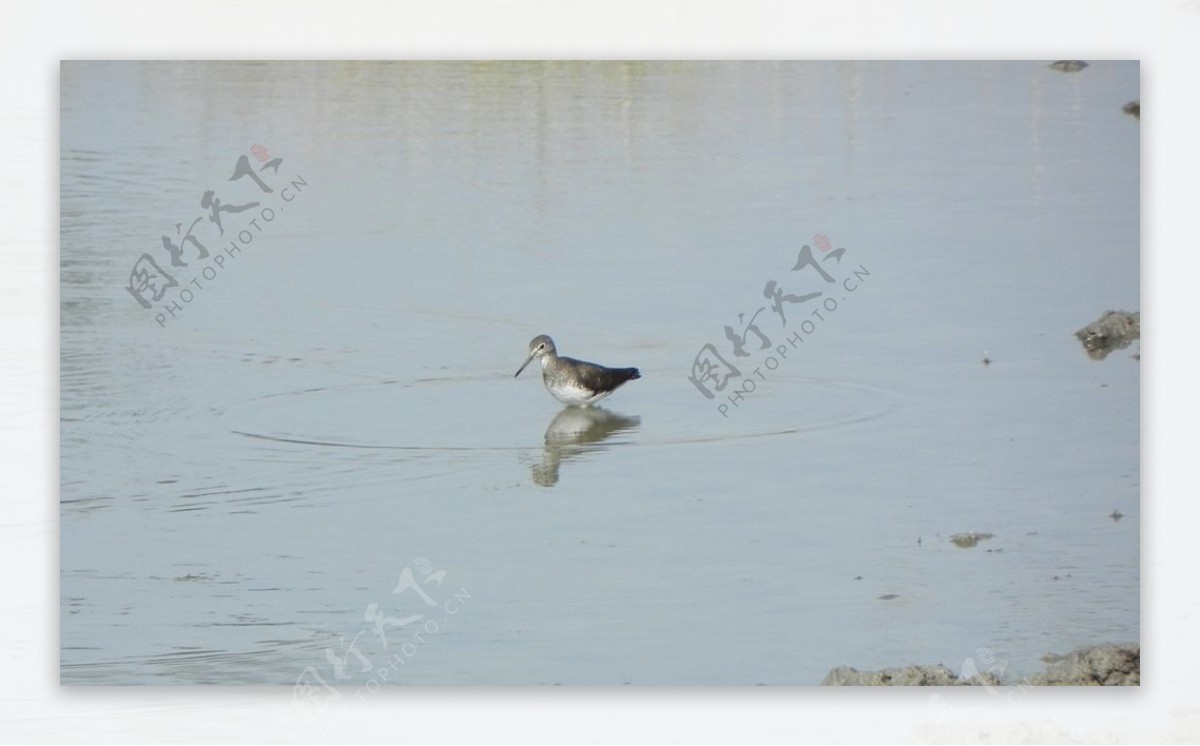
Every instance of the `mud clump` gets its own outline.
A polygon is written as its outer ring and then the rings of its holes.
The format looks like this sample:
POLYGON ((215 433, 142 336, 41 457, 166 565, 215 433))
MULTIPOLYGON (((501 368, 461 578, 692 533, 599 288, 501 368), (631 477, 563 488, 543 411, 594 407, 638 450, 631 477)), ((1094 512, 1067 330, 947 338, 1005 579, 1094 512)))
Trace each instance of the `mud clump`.
POLYGON ((1094 360, 1101 360, 1114 351, 1127 347, 1134 341, 1140 339, 1140 312, 1107 311, 1100 318, 1075 332, 1075 336, 1079 339, 1088 355, 1094 360))
POLYGON ((1062 72, 1079 72, 1089 66, 1087 62, 1079 60, 1059 60, 1050 65, 1051 68, 1062 72))
POLYGON ((971 533, 963 533, 955 534, 950 537, 951 542, 960 548, 969 548, 977 546, 981 542, 993 538, 993 534, 987 533, 969 532, 971 533))

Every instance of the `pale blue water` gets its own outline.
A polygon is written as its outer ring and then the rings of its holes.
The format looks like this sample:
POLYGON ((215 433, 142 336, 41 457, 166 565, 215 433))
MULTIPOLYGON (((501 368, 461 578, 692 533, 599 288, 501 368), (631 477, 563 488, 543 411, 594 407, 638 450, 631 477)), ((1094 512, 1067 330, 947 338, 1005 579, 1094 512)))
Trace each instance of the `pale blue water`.
POLYGON ((65 63, 62 72, 62 681, 69 684, 312 683, 343 684, 344 699, 386 684, 816 684, 836 664, 868 668, 940 661, 956 670, 986 647, 1010 676, 1036 671, 1045 652, 1139 638, 1139 346, 1091 362, 1071 334, 1108 308, 1139 308, 1139 123, 1120 109, 1139 95, 1138 64, 1095 62, 1081 73, 1057 73, 1044 63, 313 63, 65 63), (532 369, 512 380, 533 335, 551 333, 563 354, 643 371, 589 419, 562 413, 532 369), (706 343, 742 372, 710 401, 687 378, 706 343), (178 282, 146 311, 124 286, 143 252, 178 282), (742 359, 722 331, 762 309, 742 359), (227 206, 260 205, 222 216, 223 237, 200 202, 208 189, 227 206), (995 535, 971 550, 953 546, 949 535, 973 530, 995 535), (767 281, 788 295, 824 294, 772 310, 767 281), (836 283, 795 264, 805 243, 836 283), (232 175, 241 156, 269 189, 232 175), (189 266, 172 267, 165 234, 189 266))

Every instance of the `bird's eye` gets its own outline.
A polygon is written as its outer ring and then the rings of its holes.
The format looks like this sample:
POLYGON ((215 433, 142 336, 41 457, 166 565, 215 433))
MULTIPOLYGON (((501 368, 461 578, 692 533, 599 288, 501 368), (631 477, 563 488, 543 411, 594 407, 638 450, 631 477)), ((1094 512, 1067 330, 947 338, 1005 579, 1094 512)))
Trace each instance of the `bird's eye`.
POLYGON ((543 349, 545 348, 545 344, 544 343, 539 345, 538 349, 543 349))

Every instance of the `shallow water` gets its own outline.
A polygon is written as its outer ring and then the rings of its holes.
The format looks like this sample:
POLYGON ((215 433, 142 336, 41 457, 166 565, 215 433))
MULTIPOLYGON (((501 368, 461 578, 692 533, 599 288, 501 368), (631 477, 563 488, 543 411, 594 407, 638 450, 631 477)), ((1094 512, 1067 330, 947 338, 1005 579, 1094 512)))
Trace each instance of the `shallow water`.
POLYGON ((1139 96, 1137 64, 1095 62, 1078 74, 1025 63, 353 63, 299 64, 65 63, 62 72, 62 683, 72 684, 308 684, 306 704, 371 693, 378 684, 816 684, 837 664, 873 668, 919 662, 1027 675, 1045 652, 1139 638, 1139 364, 1129 350, 1092 362, 1071 334, 1109 308, 1139 308, 1139 128, 1120 106, 1139 96), (530 337, 549 332, 563 354, 643 371, 593 412, 563 411, 530 369, 514 380, 530 337), (178 283, 144 309, 125 286, 143 251, 178 283), (688 377, 707 344, 740 372, 709 400, 688 377), (206 189, 241 212, 221 213, 223 236, 200 203, 206 189), (969 531, 994 535, 963 549, 949 537, 969 531), (724 326, 745 335, 745 358, 735 354, 724 326), (242 155, 265 187, 234 173, 242 155), (805 244, 832 283, 801 261, 805 244), (772 308, 770 281, 789 299, 772 308), (182 251, 176 268, 162 236, 182 251))

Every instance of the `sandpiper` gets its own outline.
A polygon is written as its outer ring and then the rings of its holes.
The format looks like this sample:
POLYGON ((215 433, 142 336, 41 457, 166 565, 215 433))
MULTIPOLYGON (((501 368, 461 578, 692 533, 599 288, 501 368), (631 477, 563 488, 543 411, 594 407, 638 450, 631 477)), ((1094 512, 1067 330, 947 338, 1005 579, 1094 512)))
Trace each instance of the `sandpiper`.
POLYGON ((640 378, 640 373, 637 368, 611 368, 558 355, 553 341, 548 335, 539 335, 529 342, 529 356, 515 374, 514 379, 536 358, 540 358, 544 383, 548 391, 558 400, 569 405, 588 406, 606 397, 627 381, 640 378))

